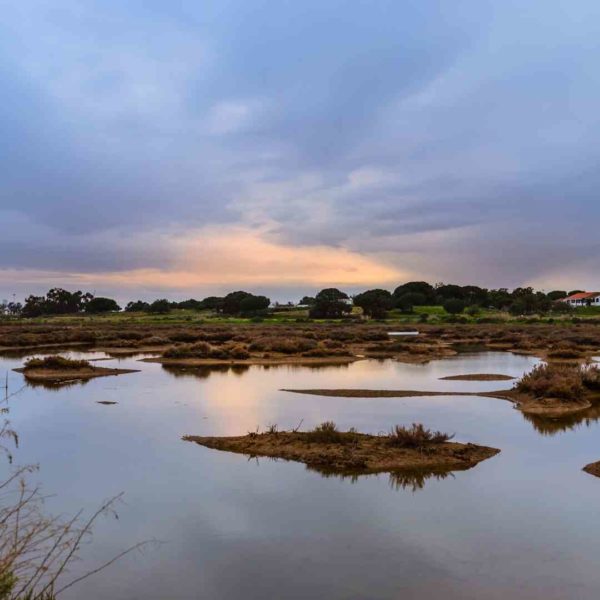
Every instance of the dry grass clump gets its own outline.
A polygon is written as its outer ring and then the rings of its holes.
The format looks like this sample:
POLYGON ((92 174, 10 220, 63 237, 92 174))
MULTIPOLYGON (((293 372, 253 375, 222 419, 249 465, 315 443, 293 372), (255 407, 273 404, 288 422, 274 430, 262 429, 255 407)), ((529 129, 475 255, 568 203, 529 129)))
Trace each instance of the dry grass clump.
POLYGON ((438 431, 432 431, 426 428, 421 424, 413 423, 411 427, 396 425, 390 432, 388 438, 390 445, 402 448, 422 448, 428 445, 445 443, 453 439, 454 434, 449 434, 438 431))
POLYGON ((583 353, 578 349, 574 343, 567 341, 561 341, 554 346, 548 354, 548 358, 574 359, 582 357, 583 353))
POLYGON ((78 370, 92 368, 90 363, 86 360, 75 360, 56 355, 53 355, 42 358, 32 358, 27 361, 24 366, 24 370, 38 369, 59 370, 78 370))
POLYGON ((163 353, 163 357, 168 358, 210 358, 210 354, 212 347, 206 342, 199 342, 195 344, 183 344, 174 346, 168 349, 163 353))
POLYGON ((332 421, 325 421, 316 427, 311 431, 305 434, 309 441, 317 443, 342 443, 347 440, 344 434, 338 430, 336 424, 332 421))
POLYGON ((302 356, 307 357, 313 357, 317 358, 322 357, 351 356, 352 352, 348 349, 344 347, 343 343, 331 340, 324 340, 326 341, 319 342, 316 347, 302 353, 302 356))
POLYGON ((203 334, 199 332, 181 331, 177 331, 169 334, 169 339, 175 342, 179 342, 190 343, 195 342, 204 338, 203 334))
POLYGON ((234 344, 217 347, 212 346, 206 342, 202 341, 193 344, 184 344, 172 347, 166 350, 163 354, 163 358, 178 358, 185 359, 189 358, 208 359, 234 359, 241 360, 249 358, 250 354, 246 346, 242 344, 234 344))
POLYGON ((549 364, 539 364, 533 370, 523 376, 515 385, 515 389, 520 392, 532 395, 537 398, 556 398, 568 401, 578 401, 584 392, 582 369, 576 366, 549 364))
POLYGON ((250 351, 263 351, 280 353, 285 354, 300 354, 312 350, 317 347, 317 342, 313 339, 297 337, 262 337, 250 343, 249 348, 250 351))

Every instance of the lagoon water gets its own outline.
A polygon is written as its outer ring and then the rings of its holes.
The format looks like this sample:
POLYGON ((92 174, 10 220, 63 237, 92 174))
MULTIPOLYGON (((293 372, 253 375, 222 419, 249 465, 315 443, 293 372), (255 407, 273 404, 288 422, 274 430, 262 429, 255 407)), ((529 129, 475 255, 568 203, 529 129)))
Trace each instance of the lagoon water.
MULTIPOLYGON (((51 496, 46 506, 51 513, 71 514, 84 507, 90 513, 104 499, 124 491, 118 519, 101 519, 71 572, 73 577, 111 558, 124 548, 143 539, 160 540, 69 591, 63 598, 94 600, 244 600, 325 598, 334 600, 363 599, 597 599, 600 595, 600 480, 580 471, 585 464, 600 459, 600 430, 594 414, 568 422, 527 419, 508 402, 489 398, 457 396, 426 398, 336 398, 287 393, 280 388, 352 388, 481 391, 511 386, 509 382, 440 381, 439 377, 468 373, 502 373, 517 376, 530 369, 536 359, 504 353, 468 354, 420 366, 371 360, 340 367, 252 367, 244 369, 168 371, 157 364, 136 362, 138 357, 99 364, 142 369, 140 373, 93 380, 83 385, 54 389, 26 387, 10 400, 10 418, 21 439, 15 462, 40 464, 35 478, 51 496), (276 423, 280 428, 311 427, 325 420, 371 433, 386 431, 395 423, 423 422, 427 427, 456 433, 456 440, 499 447, 503 452, 468 471, 404 487, 386 474, 354 478, 325 477, 301 464, 246 457, 208 449, 181 440, 181 435, 237 435, 276 423)), ((22 376, 12 371, 23 359, 0 359, 0 374, 8 373, 11 392, 23 386, 22 376)))

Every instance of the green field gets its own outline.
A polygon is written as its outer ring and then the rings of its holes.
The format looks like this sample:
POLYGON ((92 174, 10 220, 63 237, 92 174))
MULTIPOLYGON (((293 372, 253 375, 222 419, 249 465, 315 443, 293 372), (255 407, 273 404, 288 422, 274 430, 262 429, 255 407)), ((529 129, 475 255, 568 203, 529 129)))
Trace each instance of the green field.
MULTIPOLYGON (((54 323, 67 322, 71 324, 112 323, 142 324, 159 323, 167 325, 171 324, 186 323, 197 325, 206 324, 244 324, 256 322, 291 324, 305 322, 309 319, 308 310, 288 310, 274 311, 260 318, 249 318, 222 316, 209 310, 199 311, 188 309, 175 309, 165 314, 153 314, 141 312, 126 312, 91 315, 82 314, 58 316, 47 316, 30 319, 22 319, 23 322, 42 323, 54 323)), ((475 323, 481 320, 493 319, 497 322, 522 322, 552 319, 558 321, 570 322, 572 318, 600 318, 600 307, 584 307, 576 309, 572 313, 565 315, 555 315, 520 317, 513 317, 506 312, 490 309, 482 309, 480 313, 474 316, 464 313, 453 317, 446 312, 442 306, 434 305, 430 306, 415 306, 412 313, 404 313, 396 309, 390 310, 384 322, 393 323, 407 323, 416 324, 424 322, 433 323, 441 323, 458 318, 469 323, 475 323)), ((360 318, 361 310, 355 306, 352 313, 354 319, 360 318)), ((13 321, 16 319, 5 317, 2 321, 13 321)), ((344 319, 340 319, 326 322, 344 322, 344 319)))

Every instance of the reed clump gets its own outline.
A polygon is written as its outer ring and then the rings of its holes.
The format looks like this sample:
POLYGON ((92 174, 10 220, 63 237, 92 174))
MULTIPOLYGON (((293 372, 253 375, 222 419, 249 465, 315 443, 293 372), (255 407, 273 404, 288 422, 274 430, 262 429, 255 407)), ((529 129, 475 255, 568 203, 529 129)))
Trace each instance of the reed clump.
POLYGON ((420 449, 433 444, 441 444, 449 441, 454 438, 454 434, 449 434, 438 431, 434 431, 425 428, 423 424, 419 423, 414 423, 409 427, 395 425, 390 432, 388 436, 389 444, 395 447, 406 448, 420 449))

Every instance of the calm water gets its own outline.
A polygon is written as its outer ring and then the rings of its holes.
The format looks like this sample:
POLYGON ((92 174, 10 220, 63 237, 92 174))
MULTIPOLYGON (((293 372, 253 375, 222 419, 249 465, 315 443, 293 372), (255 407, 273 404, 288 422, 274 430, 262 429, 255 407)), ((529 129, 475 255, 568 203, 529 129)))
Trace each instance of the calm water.
MULTIPOLYGON (((485 372, 519 375, 534 364, 534 359, 501 353, 471 354, 422 366, 373 361, 316 369, 288 367, 170 373, 159 365, 123 360, 121 366, 143 369, 141 373, 102 379, 55 391, 28 387, 11 400, 11 419, 22 440, 16 462, 41 464, 37 477, 51 497, 47 509, 67 514, 96 507, 101 500, 123 491, 126 500, 119 510, 119 520, 101 520, 72 575, 106 560, 136 541, 154 538, 165 542, 127 558, 64 596, 68 599, 104 600, 255 599, 275 598, 382 599, 597 599, 600 594, 600 481, 580 471, 583 465, 600 458, 599 430, 594 413, 574 422, 529 421, 506 401, 472 397, 393 399, 329 398, 279 392, 281 387, 409 389, 467 391, 491 390, 509 386, 511 382, 474 382, 438 381, 445 375, 485 372), (421 489, 398 486, 385 474, 352 479, 326 478, 300 464, 261 460, 211 450, 179 440, 183 434, 241 434, 275 422, 282 428, 296 427, 301 420, 307 429, 324 420, 376 434, 396 423, 422 422, 429 427, 457 433, 457 439, 501 447, 502 453, 472 469, 441 480, 428 479, 421 489), (117 401, 112 407, 96 401, 117 401)), ((1 373, 21 364, 22 359, 0 359, 1 373)), ((11 372, 8 379, 12 391, 22 386, 22 376, 11 372)))

